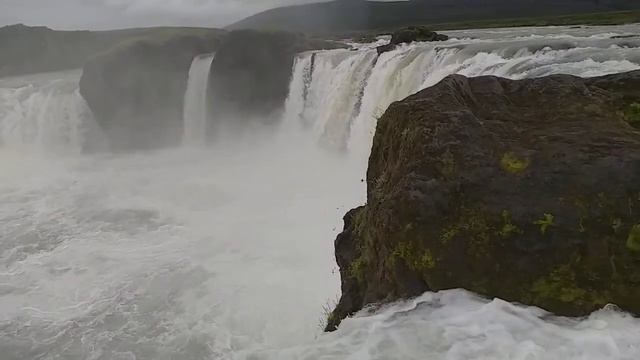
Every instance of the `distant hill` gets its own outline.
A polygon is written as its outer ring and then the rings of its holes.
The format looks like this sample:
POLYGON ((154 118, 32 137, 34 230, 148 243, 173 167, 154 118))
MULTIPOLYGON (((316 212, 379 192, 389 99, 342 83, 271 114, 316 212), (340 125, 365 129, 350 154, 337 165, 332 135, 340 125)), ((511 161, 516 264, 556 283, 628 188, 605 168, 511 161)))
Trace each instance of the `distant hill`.
POLYGON ((336 33, 356 31, 389 29, 407 25, 465 22, 494 19, 509 19, 523 17, 536 17, 614 11, 640 9, 640 1, 636 0, 419 0, 380 2, 360 0, 336 0, 334 1, 276 8, 254 15, 229 26, 229 29, 283 30, 316 33, 336 33))
POLYGON ((150 28, 107 31, 57 31, 44 27, 32 27, 19 24, 4 27, 0 27, 0 77, 43 72, 80 68, 89 57, 105 51, 120 43, 137 39, 160 39, 180 35, 202 34, 213 32, 218 32, 222 30, 194 28, 150 28))

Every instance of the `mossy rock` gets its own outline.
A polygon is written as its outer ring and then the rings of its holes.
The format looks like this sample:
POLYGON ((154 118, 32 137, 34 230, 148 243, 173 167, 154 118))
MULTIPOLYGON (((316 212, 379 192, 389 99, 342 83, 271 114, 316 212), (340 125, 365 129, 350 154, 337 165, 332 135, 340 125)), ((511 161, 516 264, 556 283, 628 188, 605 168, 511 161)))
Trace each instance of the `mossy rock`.
POLYGON ((640 103, 636 102, 631 103, 626 105, 623 110, 623 116, 626 121, 633 127, 640 130, 640 103))
POLYGON ((611 302, 635 314, 640 314, 640 135, 632 123, 640 109, 627 99, 640 99, 640 75, 639 71, 588 79, 562 75, 515 81, 489 76, 473 78, 453 75, 434 86, 393 104, 379 120, 369 161, 367 205, 346 220, 345 229, 336 242, 336 257, 341 270, 343 295, 336 309, 332 329, 345 317, 372 303, 396 300, 443 289, 464 288, 486 296, 537 306, 560 315, 583 316, 611 302), (348 270, 357 268, 357 280, 348 270), (620 122, 621 106, 625 121, 620 122))

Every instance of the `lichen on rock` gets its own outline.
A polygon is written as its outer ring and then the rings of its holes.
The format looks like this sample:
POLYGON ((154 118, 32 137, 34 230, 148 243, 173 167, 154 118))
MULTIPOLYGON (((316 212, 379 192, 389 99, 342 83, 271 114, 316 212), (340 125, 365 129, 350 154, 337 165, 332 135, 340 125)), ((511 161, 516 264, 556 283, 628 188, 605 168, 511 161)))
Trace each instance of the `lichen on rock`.
POLYGON ((471 78, 455 75, 446 78, 438 84, 391 105, 378 122, 367 175, 367 204, 345 216, 345 229, 336 240, 336 255, 342 278, 342 295, 327 330, 334 330, 342 319, 370 304, 415 296, 424 292, 462 287, 482 295, 537 306, 560 315, 583 316, 611 302, 635 314, 640 313, 640 134, 632 123, 635 99, 640 99, 640 71, 588 79, 564 75, 515 81, 490 76, 471 78))

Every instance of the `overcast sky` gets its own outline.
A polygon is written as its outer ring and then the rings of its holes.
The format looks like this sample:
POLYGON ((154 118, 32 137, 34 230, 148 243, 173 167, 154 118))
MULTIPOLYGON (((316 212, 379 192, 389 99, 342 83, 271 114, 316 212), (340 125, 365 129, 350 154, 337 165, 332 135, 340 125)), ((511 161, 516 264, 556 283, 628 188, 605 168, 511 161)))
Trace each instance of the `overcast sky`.
POLYGON ((57 29, 109 29, 139 26, 170 25, 185 25, 222 27, 249 15, 277 6, 315 2, 320 0, 0 0, 0 26, 9 24, 22 23, 29 25, 44 25, 57 29))

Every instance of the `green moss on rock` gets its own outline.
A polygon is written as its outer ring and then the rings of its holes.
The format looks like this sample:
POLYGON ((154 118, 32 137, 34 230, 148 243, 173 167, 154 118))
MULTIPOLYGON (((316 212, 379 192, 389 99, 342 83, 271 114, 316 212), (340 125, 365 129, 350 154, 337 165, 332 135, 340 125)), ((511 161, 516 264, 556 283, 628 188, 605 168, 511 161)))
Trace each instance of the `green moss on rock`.
POLYGON ((503 238, 508 238, 514 235, 521 234, 524 232, 512 222, 511 216, 508 210, 503 210, 502 215, 502 219, 503 221, 501 229, 498 231, 498 235, 503 238))
POLYGON ((554 225, 554 220, 555 218, 553 214, 545 213, 543 217, 543 218, 534 221, 534 224, 539 226, 541 235, 545 235, 550 227, 554 225))
POLYGON ((640 129, 640 103, 634 102, 625 106, 623 110, 623 116, 626 122, 630 125, 635 128, 640 129))
POLYGON ((397 245, 392 253, 392 263, 397 259, 403 260, 408 267, 414 271, 423 272, 432 269, 436 266, 436 260, 431 250, 429 249, 423 249, 413 243, 407 242, 402 242, 397 244, 397 245))
POLYGON ((368 202, 358 219, 358 231, 354 233, 352 221, 345 225, 345 234, 338 236, 336 254, 342 274, 352 267, 362 268, 359 256, 366 253, 365 284, 348 274, 343 275, 340 319, 370 303, 409 297, 428 291, 462 288, 488 296, 540 307, 556 314, 568 316, 584 316, 609 302, 635 314, 640 314, 640 223, 640 134, 621 120, 618 105, 623 98, 640 99, 640 71, 597 78, 584 79, 563 75, 515 81, 493 77, 467 78, 455 75, 402 101, 394 103, 378 121, 367 174, 368 202), (345 249, 340 238, 351 236, 351 246, 345 249), (588 107, 588 116, 581 110, 588 107))
POLYGON ((519 174, 525 171, 529 167, 530 163, 528 159, 522 158, 518 156, 512 152, 506 152, 502 157, 500 163, 501 168, 505 171, 512 174, 519 174))
POLYGON ((639 224, 632 227, 629 233, 626 244, 627 248, 635 252, 640 252, 640 224, 639 224))
POLYGON ((349 268, 350 276, 355 279, 359 282, 363 282, 365 278, 366 259, 362 256, 361 256, 351 263, 350 270, 349 268))
POLYGON ((595 290, 585 286, 581 286, 574 269, 574 265, 567 264, 559 267, 546 276, 536 281, 531 288, 531 294, 533 294, 535 303, 544 304, 554 304, 557 306, 576 307, 592 311, 601 307, 609 302, 605 299, 611 295, 606 294, 606 290, 595 290))

